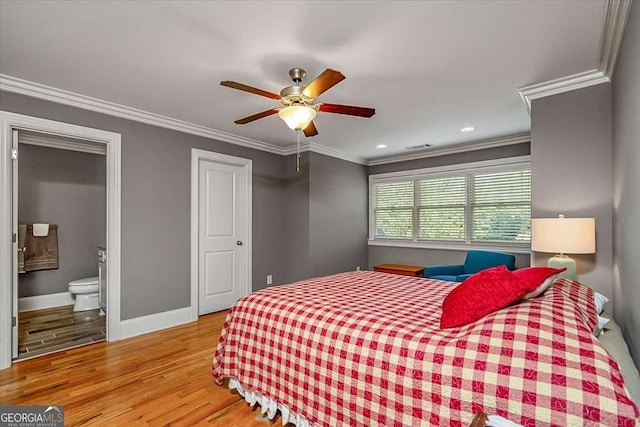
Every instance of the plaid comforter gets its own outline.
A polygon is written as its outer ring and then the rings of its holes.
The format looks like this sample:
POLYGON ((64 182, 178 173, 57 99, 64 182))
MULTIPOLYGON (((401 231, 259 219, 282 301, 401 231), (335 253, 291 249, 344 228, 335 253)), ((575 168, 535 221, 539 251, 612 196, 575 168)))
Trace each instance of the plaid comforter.
POLYGON ((519 303, 493 313, 470 325, 443 330, 438 327, 442 301, 455 284, 434 280, 364 271, 346 273, 265 289, 243 298, 229 311, 213 361, 212 374, 219 384, 226 378, 236 379, 243 388, 267 397, 321 426, 375 426, 468 425, 477 411, 496 414, 526 426, 577 425, 634 426, 639 415, 624 386, 618 366, 592 334, 596 321, 592 291, 576 282, 559 279, 542 297, 519 303))

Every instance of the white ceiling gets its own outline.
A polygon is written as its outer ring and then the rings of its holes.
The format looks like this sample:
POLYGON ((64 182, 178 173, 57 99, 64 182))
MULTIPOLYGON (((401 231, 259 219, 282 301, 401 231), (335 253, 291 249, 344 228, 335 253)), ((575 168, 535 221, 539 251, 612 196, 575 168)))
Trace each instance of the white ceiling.
POLYGON ((290 1, 180 2, 160 1, 11 2, 0 0, 0 73, 163 115, 283 147, 294 145, 296 136, 276 115, 245 125, 234 125, 233 120, 277 106, 277 101, 219 86, 220 80, 233 80, 277 93, 290 83, 288 69, 299 66, 307 71, 307 83, 327 67, 341 71, 347 79, 319 97, 319 101, 376 108, 376 115, 369 119, 322 113, 314 120, 320 134, 310 141, 365 159, 409 152, 404 147, 427 143, 437 147, 530 131, 530 120, 517 88, 597 68, 605 8, 605 1, 482 1, 368 2, 290 1), (477 131, 463 135, 458 129, 471 124, 477 131), (381 143, 389 145, 384 150, 374 148, 381 143))

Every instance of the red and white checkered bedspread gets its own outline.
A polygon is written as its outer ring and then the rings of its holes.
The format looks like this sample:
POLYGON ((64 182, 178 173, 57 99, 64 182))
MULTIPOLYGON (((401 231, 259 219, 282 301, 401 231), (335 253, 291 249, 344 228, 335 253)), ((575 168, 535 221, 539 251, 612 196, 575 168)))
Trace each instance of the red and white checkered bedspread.
POLYGON ((626 390, 617 364, 592 334, 596 316, 591 290, 575 282, 560 280, 540 298, 514 305, 491 314, 473 324, 445 330, 438 328, 442 301, 455 284, 426 279, 364 271, 339 274, 266 289, 242 298, 229 312, 213 362, 212 372, 217 382, 233 377, 247 390, 262 394, 320 426, 369 426, 468 425, 477 411, 496 414, 526 426, 577 425, 635 426, 639 415, 626 390))

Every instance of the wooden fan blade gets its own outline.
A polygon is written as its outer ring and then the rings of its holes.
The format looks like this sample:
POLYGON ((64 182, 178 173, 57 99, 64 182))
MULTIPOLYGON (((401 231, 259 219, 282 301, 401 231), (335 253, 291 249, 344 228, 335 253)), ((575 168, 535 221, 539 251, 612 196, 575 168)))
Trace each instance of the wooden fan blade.
POLYGON ((303 131, 306 137, 310 137, 314 136, 318 134, 318 132, 315 126, 313 121, 312 120, 309 124, 303 131))
POLYGON ((319 107, 319 111, 331 113, 340 114, 371 118, 375 113, 375 109, 371 108, 352 106, 323 103, 319 107))
POLYGON ((267 110, 253 115, 236 120, 234 123, 239 124, 246 124, 259 119, 278 113, 278 109, 273 109, 267 110))
POLYGON ((302 93, 306 96, 311 98, 315 98, 326 91, 334 86, 338 83, 345 79, 344 75, 338 71, 327 69, 322 73, 304 89, 302 93))
POLYGON ((266 97, 273 99, 280 99, 280 95, 260 89, 243 84, 232 81, 221 81, 220 85, 227 87, 247 92, 266 97))

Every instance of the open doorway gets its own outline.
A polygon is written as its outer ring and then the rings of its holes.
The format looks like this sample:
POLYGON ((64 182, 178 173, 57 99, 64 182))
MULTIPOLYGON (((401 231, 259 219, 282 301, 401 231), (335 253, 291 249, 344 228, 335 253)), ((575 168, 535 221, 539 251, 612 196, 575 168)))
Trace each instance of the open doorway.
POLYGON ((100 271, 102 257, 106 258, 106 148, 103 144, 29 131, 18 131, 18 156, 14 165, 18 170, 17 202, 18 232, 18 346, 17 361, 75 347, 106 340, 106 293, 100 285, 100 278, 106 279, 106 274, 100 271))
MULTIPOLYGON (((25 289, 19 289, 19 270, 20 266, 19 251, 19 224, 37 220, 19 217, 19 179, 21 148, 30 146, 33 150, 51 149, 45 160, 51 159, 54 153, 65 151, 101 156, 105 161, 101 175, 106 176, 105 191, 106 209, 102 208, 105 219, 94 219, 95 223, 105 221, 101 232, 105 243, 100 245, 99 238, 93 238, 91 256, 93 265, 89 266, 91 276, 83 277, 90 272, 73 273, 84 276, 78 279, 92 279, 95 286, 95 276, 98 276, 99 294, 103 292, 106 331, 102 332, 108 342, 120 339, 120 250, 121 242, 120 173, 120 134, 12 113, 0 111, 0 160, 1 166, 0 182, 2 205, 0 214, 0 369, 8 368, 19 355, 20 308, 33 308, 42 302, 28 300, 39 295, 25 295, 42 285, 32 283, 25 285, 25 289), (98 246, 107 246, 108 255, 103 251, 98 262, 98 246), (97 261, 100 269, 95 269, 97 261), (19 299, 22 290, 23 300, 19 299)), ((70 306, 72 317, 78 313, 93 311, 93 309, 73 311, 79 295, 83 295, 80 309, 90 303, 89 292, 68 292, 72 289, 67 279, 59 279, 54 290, 66 287, 67 292, 54 292, 55 297, 45 297, 45 301, 66 296, 74 304, 54 304, 70 306)), ((43 233, 43 228, 52 233, 60 232, 60 239, 71 237, 67 233, 75 224, 66 224, 64 232, 54 223, 48 223, 46 218, 38 218, 38 234, 43 233)), ((87 283, 75 283, 76 288, 87 289, 87 283)), ((34 224, 22 224, 31 225, 30 232, 34 232, 34 224)), ((101 313, 97 308, 95 313, 98 317, 101 313)), ((23 315, 25 321, 29 315, 23 315)), ((27 233, 26 227, 21 231, 27 233)), ((82 209, 90 209, 85 205, 82 209)))

